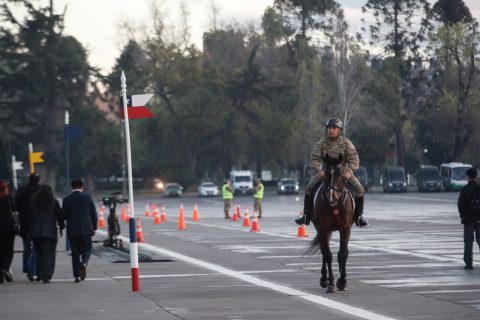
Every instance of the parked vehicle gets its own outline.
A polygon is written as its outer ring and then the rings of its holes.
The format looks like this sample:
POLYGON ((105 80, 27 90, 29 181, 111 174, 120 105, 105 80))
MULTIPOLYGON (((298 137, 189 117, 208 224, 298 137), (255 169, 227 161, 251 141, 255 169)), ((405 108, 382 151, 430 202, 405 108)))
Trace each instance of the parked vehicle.
POLYGON ((419 192, 432 191, 441 191, 441 179, 439 171, 436 166, 426 165, 421 165, 418 169, 415 175, 417 182, 417 187, 419 192))
POLYGON ((282 178, 277 184, 277 194, 298 194, 299 192, 299 182, 293 179, 289 178, 282 178))
POLYGON ((441 164, 440 170, 440 174, 442 182, 442 186, 444 190, 449 191, 455 190, 459 190, 467 184, 466 176, 466 172, 470 167, 471 169, 473 165, 456 162, 449 163, 445 163, 441 164))
POLYGON ((407 184, 405 172, 404 168, 400 167, 390 166, 385 168, 383 176, 383 192, 407 192, 407 184))
POLYGON ((355 173, 354 173, 357 178, 361 184, 365 191, 366 192, 370 192, 369 187, 368 174, 366 169, 364 166, 360 166, 355 173))
POLYGON ((219 190, 217 185, 213 182, 207 181, 203 181, 198 187, 198 195, 201 196, 218 196, 219 194, 219 190))
POLYGON ((234 191, 234 194, 242 194, 246 195, 247 194, 251 194, 253 190, 253 176, 251 171, 245 170, 234 170, 230 172, 230 178, 232 190, 234 191))
POLYGON ((175 182, 171 183, 168 183, 166 184, 163 192, 163 196, 166 197, 182 197, 183 193, 183 187, 179 184, 175 182))

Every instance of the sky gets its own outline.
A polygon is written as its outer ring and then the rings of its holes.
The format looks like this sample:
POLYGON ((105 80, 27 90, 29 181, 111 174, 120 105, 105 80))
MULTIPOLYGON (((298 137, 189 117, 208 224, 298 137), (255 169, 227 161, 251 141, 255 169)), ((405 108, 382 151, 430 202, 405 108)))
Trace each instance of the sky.
MULTIPOLYGON (((55 11, 62 12, 66 7, 65 26, 65 33, 76 37, 89 52, 89 61, 92 66, 98 67, 104 72, 110 71, 120 53, 125 41, 118 30, 119 22, 126 20, 135 25, 151 25, 152 18, 151 9, 152 0, 54 0, 55 11)), ((202 36, 211 26, 212 0, 155 0, 161 4, 162 11, 167 12, 168 24, 179 25, 180 7, 182 1, 189 10, 189 21, 192 42, 201 50, 202 36)), ((272 5, 274 0, 213 0, 219 10, 217 19, 220 24, 236 24, 243 25, 252 24, 260 30, 261 17, 267 7, 272 5)), ((337 0, 343 7, 346 19, 354 30, 361 26, 361 6, 365 4, 367 0, 337 0)), ((480 0, 464 0, 476 18, 480 21, 480 0)), ((50 0, 39 0, 40 3, 48 4, 50 0)))

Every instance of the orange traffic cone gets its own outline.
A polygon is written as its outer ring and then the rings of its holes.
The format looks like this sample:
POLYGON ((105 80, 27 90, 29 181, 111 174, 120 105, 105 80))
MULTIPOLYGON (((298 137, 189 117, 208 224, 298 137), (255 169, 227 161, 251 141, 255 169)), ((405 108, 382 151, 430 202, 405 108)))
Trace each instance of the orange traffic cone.
POLYGON ((246 207, 244 216, 243 225, 244 227, 248 227, 251 226, 249 218, 248 207, 247 209, 246 207))
POLYGON ((125 222, 127 219, 126 211, 125 207, 126 206, 122 204, 121 209, 121 220, 125 222))
POLYGON ((199 214, 197 205, 195 203, 194 207, 193 216, 192 220, 195 221, 199 221, 199 214))
POLYGON ((240 207, 238 204, 234 210, 234 214, 232 216, 232 221, 238 221, 240 218, 240 207))
POLYGON ((234 211, 234 212, 231 218, 232 221, 238 221, 238 216, 235 208, 234 211))
POLYGON ((258 232, 260 231, 259 226, 257 215, 255 210, 254 213, 254 214, 252 222, 252 227, 250 231, 253 232, 258 232))
POLYGON ((167 219, 166 213, 165 206, 162 207, 161 222, 165 222, 167 219))
POLYGON ((153 213, 157 208, 156 203, 153 202, 151 205, 152 213, 153 215, 153 213))
POLYGON ((153 211, 154 220, 154 224, 160 224, 161 222, 160 212, 159 211, 157 207, 155 207, 155 209, 153 211))
POLYGON ((297 237, 308 237, 307 233, 306 232, 305 226, 304 225, 300 225, 299 227, 298 225, 297 237))
POLYGON ((150 216, 150 207, 147 203, 146 205, 145 216, 148 217, 150 216))
POLYGON ((141 223, 141 219, 139 218, 137 218, 136 231, 136 235, 137 241, 143 243, 144 241, 143 231, 142 228, 141 223))
POLYGON ((102 206, 100 208, 100 213, 98 221, 98 228, 104 228, 105 226, 105 218, 104 216, 105 208, 106 207, 102 206))
POLYGON ((178 226, 178 230, 185 230, 186 228, 184 217, 184 210, 183 205, 180 206, 179 219, 178 226))

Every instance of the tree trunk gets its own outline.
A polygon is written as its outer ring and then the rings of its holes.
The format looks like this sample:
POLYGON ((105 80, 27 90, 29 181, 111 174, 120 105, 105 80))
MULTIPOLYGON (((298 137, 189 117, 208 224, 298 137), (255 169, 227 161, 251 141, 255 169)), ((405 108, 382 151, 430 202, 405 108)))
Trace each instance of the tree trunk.
POLYGON ((402 125, 396 130, 395 134, 396 138, 397 150, 397 165, 401 167, 405 168, 405 146, 404 139, 403 126, 403 122, 402 125))

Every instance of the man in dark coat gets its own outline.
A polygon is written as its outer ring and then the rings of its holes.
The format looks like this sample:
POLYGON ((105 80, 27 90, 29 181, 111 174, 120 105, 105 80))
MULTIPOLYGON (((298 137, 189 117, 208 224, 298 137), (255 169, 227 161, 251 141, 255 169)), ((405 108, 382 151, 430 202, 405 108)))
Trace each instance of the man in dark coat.
POLYGON ((476 181, 477 175, 477 171, 471 167, 466 173, 468 184, 463 187, 460 193, 458 201, 458 210, 460 214, 461 222, 464 226, 464 254, 465 270, 473 270, 473 242, 475 237, 480 249, 480 215, 476 215, 473 209, 474 205, 472 201, 476 190, 479 186, 476 181))
POLYGON ((64 198, 62 208, 65 219, 67 222, 67 234, 70 242, 71 250, 73 273, 75 280, 75 284, 86 278, 86 269, 90 257, 92 246, 92 237, 96 232, 98 219, 95 205, 91 196, 83 193, 83 181, 79 179, 71 181, 72 193, 64 198))
POLYGON ((29 181, 27 185, 19 188, 15 196, 15 202, 19 215, 20 232, 23 242, 23 272, 26 273, 29 280, 33 281, 35 276, 39 278, 35 263, 36 260, 35 255, 35 251, 33 247, 33 242, 30 233, 32 222, 32 213, 31 211, 32 207, 31 203, 32 197, 39 189, 40 176, 36 173, 32 173, 29 177, 29 181))

